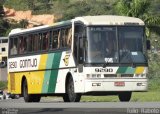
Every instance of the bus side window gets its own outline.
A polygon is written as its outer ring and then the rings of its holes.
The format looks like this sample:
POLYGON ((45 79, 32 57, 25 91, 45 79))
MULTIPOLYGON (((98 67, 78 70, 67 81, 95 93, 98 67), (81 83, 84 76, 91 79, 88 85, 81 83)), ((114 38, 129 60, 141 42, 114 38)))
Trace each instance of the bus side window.
POLYGON ((42 38, 43 42, 42 40, 43 45, 42 46, 42 50, 48 50, 49 46, 49 42, 50 34, 49 32, 45 32, 44 34, 43 32, 42 38))
POLYGON ((70 28, 68 29, 67 42, 67 47, 71 48, 72 38, 72 28, 70 28))
POLYGON ((23 36, 20 36, 19 39, 19 52, 18 50, 19 54, 23 54, 27 52, 27 38, 23 36))
POLYGON ((62 29, 61 31, 62 35, 61 41, 62 47, 66 47, 66 29, 62 29))
POLYGON ((27 37, 25 35, 24 40, 24 46, 23 44, 24 48, 24 52, 22 53, 27 53, 27 37))
POLYGON ((38 35, 38 51, 42 50, 43 41, 42 38, 42 34, 40 32, 38 35))
POLYGON ((10 41, 10 55, 16 55, 17 53, 17 48, 18 44, 17 46, 18 42, 17 38, 11 38, 10 41))
POLYGON ((62 29, 62 47, 67 47, 71 48, 71 28, 64 28, 66 29, 62 29))
POLYGON ((54 32, 53 30, 52 41, 52 49, 56 49, 60 47, 60 30, 55 30, 54 32))
POLYGON ((24 38, 25 37, 21 36, 19 38, 19 46, 18 50, 19 54, 23 54, 25 49, 24 38))
POLYGON ((34 36, 32 40, 32 51, 36 51, 34 52, 38 51, 39 47, 38 48, 39 44, 39 41, 38 43, 39 37, 39 35, 38 34, 34 34, 34 36))
POLYGON ((27 41, 27 52, 30 52, 28 53, 32 52, 32 43, 33 35, 32 34, 28 36, 27 41))

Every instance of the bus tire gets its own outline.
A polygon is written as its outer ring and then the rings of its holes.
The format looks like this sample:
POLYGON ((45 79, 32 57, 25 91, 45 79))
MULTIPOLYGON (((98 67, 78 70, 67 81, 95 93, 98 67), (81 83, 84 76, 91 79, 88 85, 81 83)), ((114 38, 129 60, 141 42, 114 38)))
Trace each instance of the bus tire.
POLYGON ((66 92, 63 97, 64 102, 79 102, 81 98, 81 94, 77 93, 74 92, 74 84, 73 79, 74 78, 70 77, 69 78, 67 81, 66 88, 66 92))
POLYGON ((132 92, 121 92, 120 94, 119 92, 118 98, 119 96, 119 100, 122 102, 129 102, 131 98, 132 94, 132 92))
POLYGON ((33 95, 28 94, 28 89, 27 80, 24 80, 23 85, 23 93, 24 101, 27 102, 32 102, 33 97, 31 96, 33 95))

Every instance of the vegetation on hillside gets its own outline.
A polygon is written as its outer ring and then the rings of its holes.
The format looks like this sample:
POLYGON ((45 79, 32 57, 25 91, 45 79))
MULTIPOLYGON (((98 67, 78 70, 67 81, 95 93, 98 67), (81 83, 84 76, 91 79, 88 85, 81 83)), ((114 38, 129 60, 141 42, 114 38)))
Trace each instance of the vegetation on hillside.
POLYGON ((126 0, 119 0, 118 3, 117 2, 115 9, 116 7, 116 12, 121 15, 129 16, 133 17, 137 17, 143 20, 144 21, 147 28, 146 27, 147 32, 147 36, 150 36, 150 29, 152 29, 152 27, 156 25, 160 25, 160 15, 158 15, 156 16, 151 13, 149 7, 150 9, 151 3, 151 2, 147 0, 128 0, 130 1, 126 0))

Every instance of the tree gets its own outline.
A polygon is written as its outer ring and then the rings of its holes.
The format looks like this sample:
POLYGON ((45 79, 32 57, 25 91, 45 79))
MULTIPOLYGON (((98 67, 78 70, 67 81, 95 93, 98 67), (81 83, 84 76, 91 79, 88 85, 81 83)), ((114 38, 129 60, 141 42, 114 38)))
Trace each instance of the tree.
POLYGON ((108 1, 104 0, 78 0, 73 2, 67 3, 68 4, 63 3, 64 9, 62 13, 63 13, 62 16, 62 20, 74 19, 72 18, 79 16, 94 15, 102 15, 113 14, 112 10, 113 2, 108 1))
POLYGON ((4 36, 6 29, 6 22, 3 18, 4 15, 3 2, 4 1, 0 0, 0 36, 4 36))
POLYGON ((118 14, 127 16, 136 17, 141 19, 145 22, 146 26, 146 32, 147 30, 146 34, 149 38, 150 35, 150 30, 151 32, 154 27, 155 26, 160 25, 160 16, 156 16, 152 14, 149 10, 149 8, 151 4, 152 3, 148 0, 119 0, 116 5, 115 7, 116 11, 118 14))
POLYGON ((24 19, 22 19, 19 23, 21 28, 26 28, 27 27, 29 23, 28 24, 28 20, 24 19))
MULTIPOLYGON (((0 17, 2 17, 4 16, 4 11, 3 6, 3 2, 1 2, 1 0, 0 1, 0 17)), ((2 18, 0 18, 0 19, 1 19, 2 18)))
POLYGON ((28 9, 33 10, 35 10, 35 5, 34 0, 26 0, 26 1, 28 8, 28 9))

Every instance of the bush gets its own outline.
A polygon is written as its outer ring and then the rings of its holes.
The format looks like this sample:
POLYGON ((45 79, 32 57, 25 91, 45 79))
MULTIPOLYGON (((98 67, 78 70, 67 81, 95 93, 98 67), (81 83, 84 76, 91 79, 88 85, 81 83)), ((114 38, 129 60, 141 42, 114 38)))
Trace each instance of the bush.
POLYGON ((1 89, 6 89, 7 87, 7 82, 5 81, 0 81, 0 89, 3 90, 1 89))

